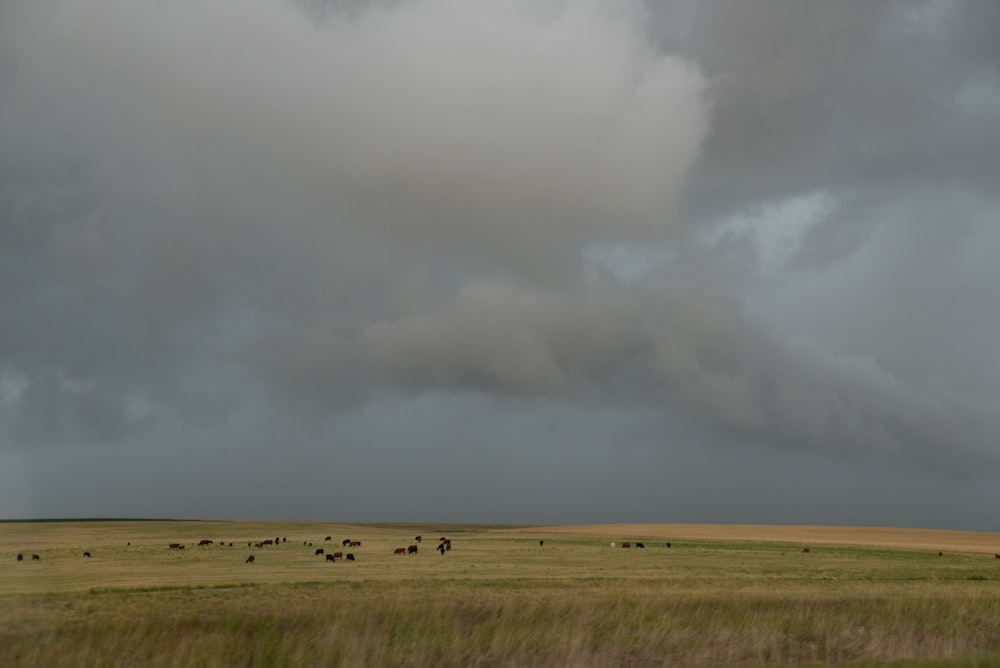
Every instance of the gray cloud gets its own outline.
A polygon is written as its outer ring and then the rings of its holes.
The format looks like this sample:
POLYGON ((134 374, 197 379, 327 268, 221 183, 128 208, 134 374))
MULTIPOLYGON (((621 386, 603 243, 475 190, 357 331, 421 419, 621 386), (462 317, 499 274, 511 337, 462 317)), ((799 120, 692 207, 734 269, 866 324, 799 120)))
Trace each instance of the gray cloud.
MULTIPOLYGON (((572 425, 543 436, 517 419, 532 410, 554 414, 591 410, 615 426, 638 413, 664 414, 624 440, 673 451, 675 438, 728 442, 733 452, 765 450, 844 462, 872 457, 961 474, 995 475, 999 364, 989 353, 1000 323, 991 307, 1000 277, 989 260, 998 201, 988 185, 996 171, 997 54, 982 25, 997 18, 983 7, 855 3, 820 8, 788 2, 643 4, 502 2, 483 6, 440 0, 387 3, 145 3, 99 0, 4 7, 0 35, 0 294, 0 439, 11 457, 32 457, 54 445, 113 446, 129 467, 202 447, 208 472, 241 448, 270 463, 266 440, 308 462, 334 461, 304 442, 367 443, 357 453, 333 444, 334 459, 362 471, 403 452, 399 440, 358 415, 401 415, 415 401, 453 426, 412 446, 439 462, 465 458, 511 475, 526 452, 449 413, 473 400, 479 425, 511 420, 549 454, 545 470, 576 455, 572 425), (459 451, 431 444, 436 436, 469 443, 459 451)), ((602 446, 581 437, 596 460, 602 446)), ((695 470, 698 448, 684 447, 695 470)))

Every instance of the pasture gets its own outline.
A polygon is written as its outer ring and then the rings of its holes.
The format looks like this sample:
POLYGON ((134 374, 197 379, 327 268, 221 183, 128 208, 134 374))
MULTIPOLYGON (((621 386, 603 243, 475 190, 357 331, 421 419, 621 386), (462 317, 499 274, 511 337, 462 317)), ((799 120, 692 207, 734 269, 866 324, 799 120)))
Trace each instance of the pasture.
POLYGON ((835 527, 770 527, 670 525, 615 525, 567 527, 182 521, 0 522, 0 666, 150 665, 157 666, 327 665, 332 666, 540 666, 852 664, 998 665, 1000 657, 1000 534, 835 527), (325 559, 333 551, 355 554, 355 561, 325 559), (452 550, 436 551, 442 535, 452 540, 452 550), (417 554, 393 554, 418 543, 417 554), (624 542, 644 543, 645 549, 619 547, 624 542), (286 538, 258 548, 257 542, 286 538))

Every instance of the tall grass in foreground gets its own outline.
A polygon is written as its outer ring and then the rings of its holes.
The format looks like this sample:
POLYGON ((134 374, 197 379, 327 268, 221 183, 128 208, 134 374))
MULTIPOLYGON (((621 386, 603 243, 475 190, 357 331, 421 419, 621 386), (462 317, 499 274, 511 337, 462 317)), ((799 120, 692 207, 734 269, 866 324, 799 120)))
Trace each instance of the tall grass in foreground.
POLYGON ((703 665, 880 662, 927 659, 966 660, 1000 656, 1000 598, 964 582, 935 593, 916 585, 816 589, 771 587, 678 589, 667 581, 459 581, 347 582, 222 588, 103 591, 17 598, 0 613, 0 665, 64 666, 97 665, 200 666, 263 665, 400 666, 703 665))

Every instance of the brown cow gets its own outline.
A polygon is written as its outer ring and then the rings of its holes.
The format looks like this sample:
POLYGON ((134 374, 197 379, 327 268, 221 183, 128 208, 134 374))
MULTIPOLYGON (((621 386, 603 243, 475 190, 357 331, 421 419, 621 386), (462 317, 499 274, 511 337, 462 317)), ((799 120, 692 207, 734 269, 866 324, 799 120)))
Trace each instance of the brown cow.
POLYGON ((631 548, 631 543, 629 542, 623 542, 621 545, 622 548, 631 548))
POLYGON ((336 559, 341 558, 342 560, 343 556, 343 552, 339 551, 332 553, 332 561, 336 561, 336 559))
POLYGON ((36 561, 40 560, 40 556, 37 554, 32 554, 31 559, 35 561, 36 561))
POLYGON ((446 550, 450 551, 452 547, 450 539, 446 539, 445 541, 444 539, 444 543, 446 550))
POLYGON ((418 553, 418 545, 414 544, 407 547, 407 554, 413 554, 418 553))
POLYGON ((994 554, 995 558, 1000 559, 1000 553, 994 554))
POLYGON ((253 564, 255 560, 255 556, 251 554, 252 555, 249 555, 245 562, 245 563, 249 564, 253 564))
POLYGON ((168 549, 180 549, 182 544, 178 543, 170 543, 168 547, 170 548, 168 549))
POLYGON ((201 546, 213 544, 213 541, 208 539, 203 539, 199 541, 198 546, 201 546))
POLYGON ((262 545, 273 545, 274 543, 275 542, 271 539, 267 539, 267 540, 262 541, 262 545))
POLYGON ((810 548, 808 547, 804 547, 802 551, 804 553, 808 553, 810 552, 810 548))
POLYGON ((402 547, 395 549, 393 554, 396 555, 405 555, 406 553, 406 548, 402 547))
POLYGON ((361 541, 353 541, 353 540, 349 542, 348 547, 357 547, 361 546, 361 541))

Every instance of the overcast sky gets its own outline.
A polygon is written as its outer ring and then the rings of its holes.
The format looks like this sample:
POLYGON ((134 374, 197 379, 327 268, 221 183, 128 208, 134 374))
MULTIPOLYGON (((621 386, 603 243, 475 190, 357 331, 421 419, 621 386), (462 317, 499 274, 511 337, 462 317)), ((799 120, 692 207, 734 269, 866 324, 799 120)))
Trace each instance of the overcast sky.
POLYGON ((0 0, 0 518, 115 517, 531 523, 708 522, 884 525, 1000 531, 1000 6, 991 0, 961 1, 583 0, 46 0, 0 0))

